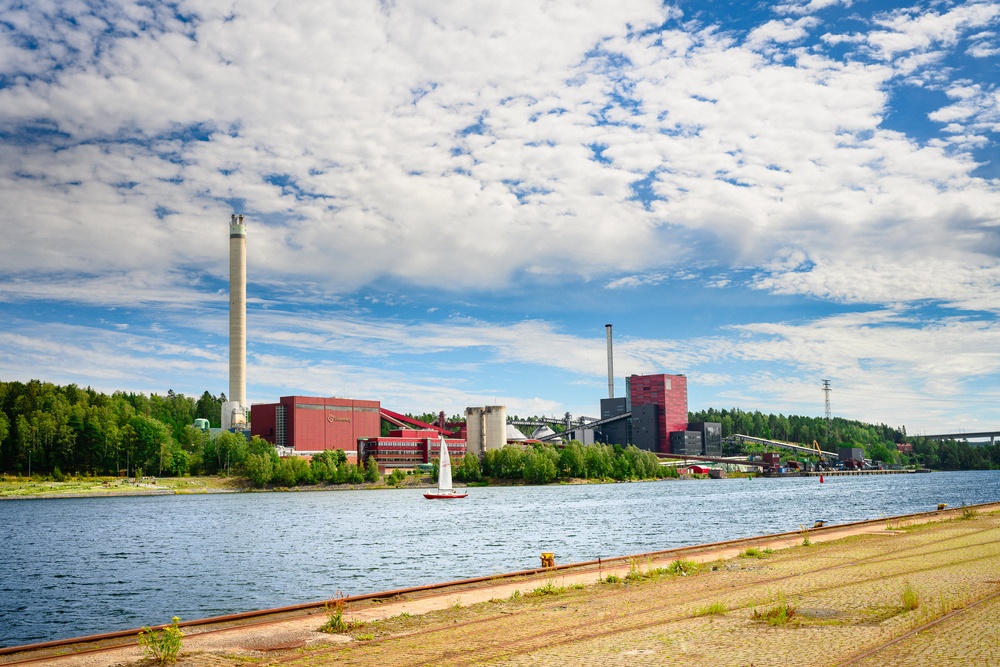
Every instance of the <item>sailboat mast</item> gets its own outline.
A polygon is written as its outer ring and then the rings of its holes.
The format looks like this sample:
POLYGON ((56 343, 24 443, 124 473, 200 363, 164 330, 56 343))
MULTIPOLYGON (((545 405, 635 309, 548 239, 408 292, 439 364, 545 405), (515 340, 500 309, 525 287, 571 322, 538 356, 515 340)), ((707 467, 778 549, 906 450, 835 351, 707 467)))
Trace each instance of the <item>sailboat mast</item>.
POLYGON ((447 445, 443 436, 440 436, 440 443, 439 481, 438 486, 440 491, 452 491, 452 475, 450 457, 447 445))

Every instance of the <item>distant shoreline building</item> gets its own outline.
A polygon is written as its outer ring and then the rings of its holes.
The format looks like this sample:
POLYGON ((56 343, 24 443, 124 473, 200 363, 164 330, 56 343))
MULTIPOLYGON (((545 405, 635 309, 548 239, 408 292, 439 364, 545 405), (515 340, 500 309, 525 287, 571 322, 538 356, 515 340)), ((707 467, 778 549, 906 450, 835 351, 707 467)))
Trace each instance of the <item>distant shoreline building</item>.
POLYGON ((380 405, 379 401, 297 396, 286 396, 280 398, 278 403, 256 404, 251 407, 251 436, 258 436, 277 447, 288 448, 296 455, 306 455, 334 449, 343 449, 349 461, 356 463, 358 459, 358 440, 378 437, 381 433, 380 405))

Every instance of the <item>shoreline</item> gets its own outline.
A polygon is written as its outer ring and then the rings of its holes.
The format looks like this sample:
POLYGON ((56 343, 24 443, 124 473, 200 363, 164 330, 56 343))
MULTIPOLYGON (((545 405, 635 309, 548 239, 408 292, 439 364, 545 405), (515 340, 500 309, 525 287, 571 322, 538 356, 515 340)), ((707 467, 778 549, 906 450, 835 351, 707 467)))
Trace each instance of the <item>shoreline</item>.
MULTIPOLYGON (((163 487, 148 485, 122 489, 116 489, 99 486, 100 482, 94 482, 92 488, 85 490, 47 491, 21 494, 5 493, 4 484, 29 484, 25 482, 0 482, 0 501, 9 500, 154 496, 222 494, 229 493, 302 493, 370 490, 423 490, 436 488, 436 483, 429 478, 425 481, 394 486, 381 483, 346 484, 340 485, 303 485, 291 487, 258 488, 240 485, 176 487, 172 483, 193 484, 192 479, 201 480, 206 478, 162 478, 163 487)), ((501 480, 494 483, 455 483, 455 488, 474 488, 532 486, 564 486, 598 484, 611 484, 688 481, 696 479, 683 476, 679 478, 668 478, 625 480, 603 479, 584 479, 574 478, 543 485, 537 485, 517 480, 501 480)), ((34 484, 52 484, 55 482, 37 482, 34 484)), ((88 484, 91 482, 74 482, 78 484, 88 484)), ((234 481, 234 478, 220 478, 234 481)))

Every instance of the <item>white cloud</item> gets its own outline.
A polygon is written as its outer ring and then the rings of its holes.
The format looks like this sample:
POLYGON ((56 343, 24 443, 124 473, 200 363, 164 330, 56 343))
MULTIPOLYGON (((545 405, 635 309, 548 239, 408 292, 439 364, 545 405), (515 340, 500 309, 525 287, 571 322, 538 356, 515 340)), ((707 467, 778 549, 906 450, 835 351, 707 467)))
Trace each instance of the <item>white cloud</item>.
POLYGON ((884 57, 890 59, 903 52, 926 50, 936 45, 951 47, 955 45, 964 32, 978 30, 995 24, 1000 18, 1000 6, 992 2, 967 2, 939 13, 916 7, 890 12, 875 20, 875 24, 886 29, 869 34, 869 42, 884 57))
POLYGON ((795 20, 787 19, 770 21, 750 31, 746 40, 747 44, 755 48, 759 48, 770 42, 782 44, 799 42, 807 37, 809 29, 819 24, 817 19, 809 17, 795 20))
POLYGON ((789 2, 779 4, 774 7, 773 11, 782 14, 803 15, 816 13, 828 8, 837 6, 852 7, 853 0, 794 0, 789 2))
MULTIPOLYGON (((244 200, 250 226, 251 270, 260 281, 306 280, 344 293, 384 276, 432 286, 492 288, 519 276, 661 274, 665 266, 680 265, 691 243, 706 243, 727 262, 758 265, 783 248, 810 244, 806 231, 839 218, 838 243, 848 252, 872 221, 888 232, 928 209, 924 192, 945 186, 954 197, 932 195, 944 220, 996 205, 997 193, 967 177, 974 165, 960 153, 928 150, 900 136, 876 132, 887 105, 886 84, 900 70, 797 52, 792 62, 773 62, 759 52, 804 39, 817 24, 813 17, 768 21, 739 44, 712 29, 629 33, 625 26, 657 26, 671 10, 641 1, 496 8, 483 15, 455 7, 350 5, 335 13, 307 7, 247 3, 223 12, 206 4, 190 4, 191 24, 163 15, 131 16, 123 9, 73 28, 63 22, 42 33, 53 44, 86 44, 115 23, 127 37, 104 38, 100 49, 77 53, 65 72, 0 90, 6 127, 41 119, 66 136, 58 154, 33 144, 4 146, 0 187, 16 205, 3 207, 5 273, 54 285, 60 272, 124 275, 147 269, 181 277, 180 267, 224 277, 224 226, 231 200, 244 200), (646 177, 657 199, 644 208, 630 186, 646 177), (151 21, 155 30, 133 31, 137 20, 151 21), (603 161, 594 159, 590 146, 602 146, 603 161)), ((896 13, 878 21, 914 46, 953 43, 958 32, 990 24, 995 12, 977 4, 940 14, 896 13)), ((984 111, 958 105, 939 111, 936 118, 958 120, 984 111)), ((947 223, 933 242, 950 244, 947 223)), ((26 25, 47 25, 37 14, 26 25)), ((76 298, 69 279, 64 297, 76 298)))
MULTIPOLYGON (((1000 187, 974 175, 1000 126, 1000 103, 992 80, 954 80, 951 58, 991 58, 1000 8, 994 3, 936 4, 877 15, 874 30, 837 34, 816 19, 836 1, 785 2, 774 9, 782 18, 751 28, 743 39, 723 26, 701 25, 654 0, 518 2, 493 5, 349 2, 328 6, 248 0, 226 4, 189 0, 174 9, 112 2, 95 9, 41 2, 8 8, 0 41, 0 253, 0 301, 134 306, 169 329, 177 324, 154 310, 203 317, 193 328, 219 336, 226 328, 213 311, 225 301, 227 217, 234 208, 248 214, 250 279, 271 296, 256 325, 261 344, 275 347, 259 368, 278 387, 283 363, 294 369, 281 382, 310 388, 356 386, 371 369, 292 363, 309 350, 337 351, 347 341, 368 359, 474 350, 497 365, 536 365, 571 375, 604 365, 601 341, 579 340, 534 311, 516 325, 467 320, 419 326, 346 317, 322 317, 351 307, 343 297, 371 284, 497 294, 513 287, 559 290, 563 284, 661 288, 694 273, 719 290, 733 288, 728 272, 744 271, 761 290, 847 304, 940 303, 948 307, 995 313, 1000 282, 1000 187), (882 123, 893 108, 893 87, 906 79, 949 93, 949 103, 929 115, 944 131, 928 140, 882 123), (291 313, 297 306, 325 314, 313 320, 291 313)), ((766 376, 711 368, 712 355, 735 344, 706 336, 690 344, 631 340, 615 347, 635 373, 689 368, 707 378, 740 378, 763 388, 766 376)), ((37 367, 55 381, 61 353, 95 360, 79 370, 128 377, 111 359, 112 344, 83 338, 47 358, 27 345, 39 331, 21 328, 24 363, 9 355, 7 369, 37 367)), ((361 388, 385 382, 403 401, 426 383, 445 404, 488 397, 478 386, 451 390, 425 373, 406 383, 386 371, 361 388)), ((125 320, 119 335, 160 337, 147 326, 125 320)), ((525 407, 545 403, 498 387, 496 393, 525 407)), ((865 351, 879 342, 843 327, 865 351)), ((955 341, 951 328, 912 326, 955 341)), ((136 366, 170 352, 125 357, 136 366)), ((741 360, 779 358, 747 351, 741 360)), ((892 360, 884 378, 904 368, 892 360)))

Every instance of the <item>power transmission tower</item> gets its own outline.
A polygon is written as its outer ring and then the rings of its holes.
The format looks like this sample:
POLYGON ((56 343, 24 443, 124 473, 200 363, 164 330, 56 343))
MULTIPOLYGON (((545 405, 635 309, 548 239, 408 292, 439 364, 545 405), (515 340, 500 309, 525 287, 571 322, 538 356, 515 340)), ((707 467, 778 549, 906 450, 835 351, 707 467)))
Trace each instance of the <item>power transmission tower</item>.
POLYGON ((823 391, 825 395, 825 410, 826 432, 826 436, 827 446, 829 446, 831 432, 832 416, 830 398, 831 389, 830 380, 823 379, 823 391))

